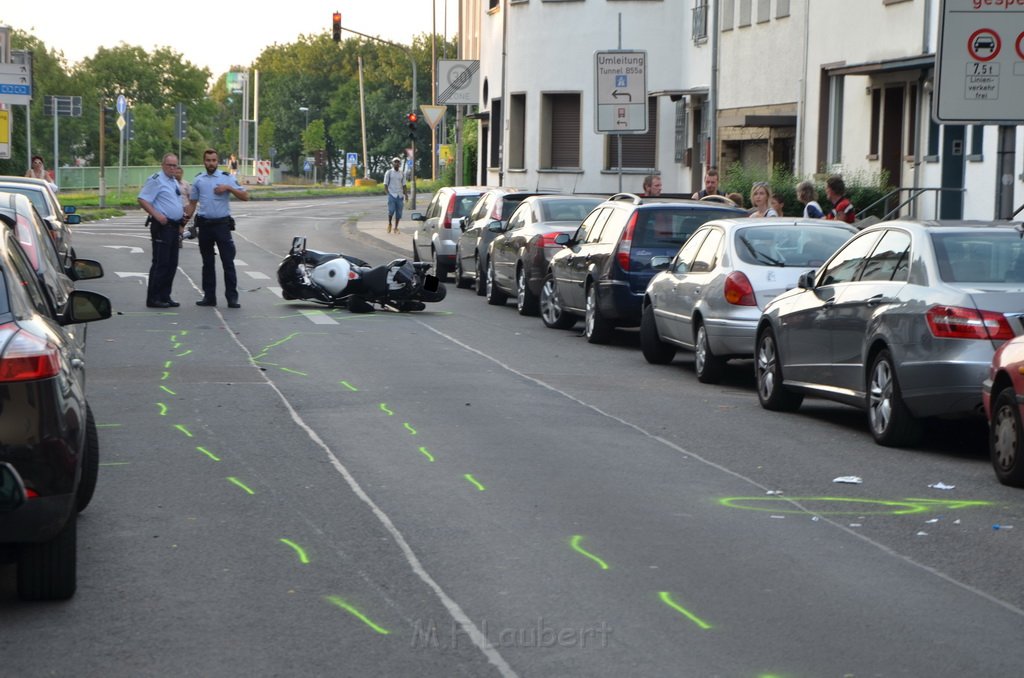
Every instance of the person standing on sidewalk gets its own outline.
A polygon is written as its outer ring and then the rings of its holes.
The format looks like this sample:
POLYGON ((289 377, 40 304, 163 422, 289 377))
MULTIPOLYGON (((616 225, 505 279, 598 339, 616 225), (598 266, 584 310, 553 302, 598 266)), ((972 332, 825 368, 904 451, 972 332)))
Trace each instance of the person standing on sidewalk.
POLYGON ((387 194, 388 222, 387 232, 392 233, 392 219, 394 222, 394 232, 399 234, 399 221, 402 216, 404 200, 407 195, 408 191, 404 175, 400 168, 402 159, 396 156, 392 161, 392 166, 385 173, 383 182, 385 186, 387 194))
POLYGON ((247 191, 238 182, 236 176, 224 171, 218 171, 219 157, 217 150, 207 148, 203 155, 205 173, 198 174, 193 182, 186 217, 196 213, 197 205, 199 212, 196 216, 199 248, 202 259, 202 278, 203 298, 195 303, 199 306, 216 306, 216 275, 215 248, 219 254, 223 270, 226 300, 229 308, 240 308, 237 286, 237 277, 234 262, 236 250, 232 235, 235 225, 230 209, 230 199, 232 195, 239 200, 248 201, 250 197, 247 191))
POLYGON ((180 306, 170 295, 178 264, 179 242, 184 226, 182 201, 176 174, 178 159, 174 153, 166 153, 162 159, 161 170, 147 179, 137 198, 138 203, 148 215, 147 223, 149 227, 153 250, 151 267, 149 273, 146 306, 152 308, 167 308, 180 306))

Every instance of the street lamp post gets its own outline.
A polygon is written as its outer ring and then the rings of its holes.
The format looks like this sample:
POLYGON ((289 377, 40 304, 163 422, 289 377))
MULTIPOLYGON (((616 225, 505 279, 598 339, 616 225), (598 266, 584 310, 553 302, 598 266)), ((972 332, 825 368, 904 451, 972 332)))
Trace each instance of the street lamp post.
MULTIPOLYGON (((305 106, 299 106, 298 110, 305 113, 305 124, 304 133, 308 131, 309 121, 308 122, 309 107, 305 106)), ((304 157, 305 155, 306 149, 304 148, 304 140, 301 140, 303 143, 301 147, 302 152, 304 157)))

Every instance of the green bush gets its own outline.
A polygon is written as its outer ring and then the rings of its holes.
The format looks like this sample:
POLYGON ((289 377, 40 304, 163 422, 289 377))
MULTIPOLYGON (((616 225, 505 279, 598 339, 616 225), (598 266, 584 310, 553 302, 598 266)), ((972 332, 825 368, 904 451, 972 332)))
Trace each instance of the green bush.
MULTIPOLYGON (((783 167, 778 165, 770 174, 763 168, 746 168, 737 163, 732 165, 724 172, 720 182, 720 189, 725 194, 736 192, 744 196, 745 206, 749 206, 751 185, 759 180, 769 182, 773 195, 783 197, 785 209, 784 215, 797 217, 803 213, 803 206, 796 197, 796 186, 802 179, 783 167)), ((846 193, 857 211, 859 220, 870 215, 882 217, 886 210, 884 204, 875 205, 869 212, 861 213, 862 210, 883 198, 890 190, 887 173, 854 172, 842 175, 846 185, 846 193)), ((826 212, 831 208, 825 193, 825 180, 828 175, 815 175, 814 180, 817 190, 817 200, 826 212)))

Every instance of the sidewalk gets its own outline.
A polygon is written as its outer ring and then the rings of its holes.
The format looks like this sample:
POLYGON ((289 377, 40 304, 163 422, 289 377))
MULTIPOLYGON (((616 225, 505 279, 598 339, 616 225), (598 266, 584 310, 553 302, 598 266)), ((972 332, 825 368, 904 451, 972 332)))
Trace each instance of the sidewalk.
POLYGON ((418 222, 413 222, 409 217, 413 211, 425 212, 432 196, 430 193, 424 194, 417 195, 417 210, 412 210, 406 204, 403 218, 400 223, 400 233, 387 233, 386 208, 382 217, 364 217, 357 220, 353 225, 353 230, 375 241, 375 244, 383 245, 393 250, 401 256, 412 256, 412 235, 418 222))

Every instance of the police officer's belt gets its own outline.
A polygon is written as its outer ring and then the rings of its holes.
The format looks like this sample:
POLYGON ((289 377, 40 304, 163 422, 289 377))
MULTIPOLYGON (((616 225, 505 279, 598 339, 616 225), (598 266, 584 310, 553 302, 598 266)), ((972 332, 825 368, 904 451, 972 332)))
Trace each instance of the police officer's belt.
POLYGON ((208 218, 200 215, 196 219, 196 225, 201 227, 206 226, 230 225, 233 221, 232 217, 228 216, 219 218, 208 218))

